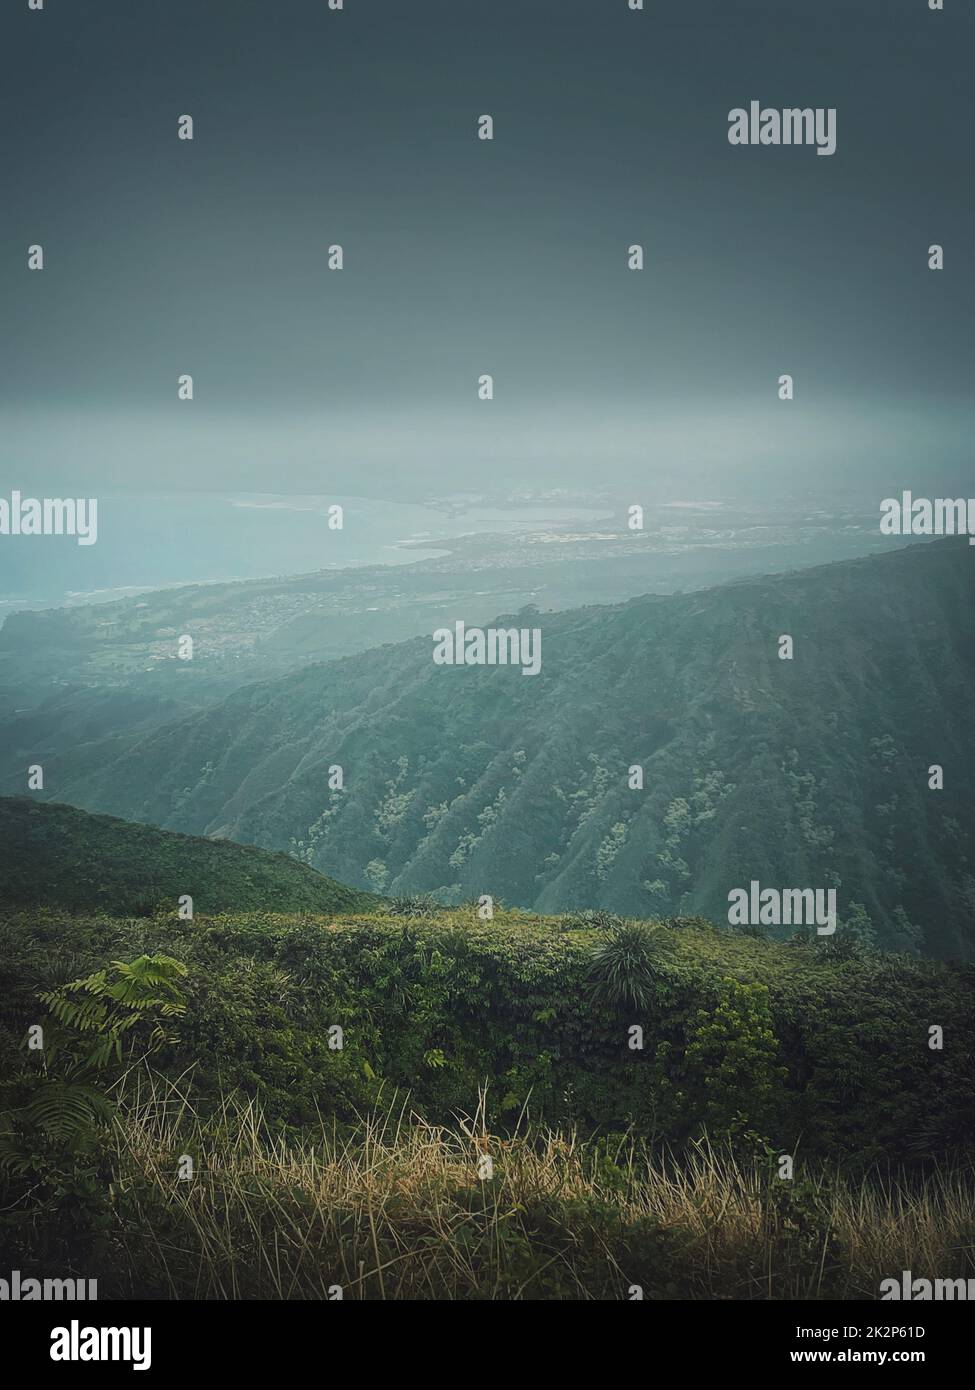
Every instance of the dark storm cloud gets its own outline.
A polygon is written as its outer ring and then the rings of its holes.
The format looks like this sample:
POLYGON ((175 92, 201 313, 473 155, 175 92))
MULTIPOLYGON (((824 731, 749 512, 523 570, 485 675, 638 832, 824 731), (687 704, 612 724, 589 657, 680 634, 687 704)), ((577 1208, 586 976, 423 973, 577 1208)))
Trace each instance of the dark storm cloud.
POLYGON ((8 3, 3 14, 2 406, 4 471, 36 492, 70 477, 82 491, 113 484, 366 490, 476 487, 508 481, 600 483, 674 474, 708 486, 789 483, 808 476, 918 481, 918 469, 959 477, 967 462, 972 351, 971 17, 952 1, 937 15, 921 0, 652 1, 638 14, 622 0, 350 1, 336 14, 321 0, 49 1, 42 14, 8 3), (811 148, 734 148, 727 141, 727 112, 756 98, 767 106, 836 107, 837 154, 823 160, 811 148), (479 373, 494 373, 497 399, 486 407, 474 398, 479 373), (627 272, 624 252, 632 241, 646 246, 646 270, 627 272), (477 142, 474 123, 483 111, 495 116, 495 141, 477 142), (26 247, 44 243, 45 272, 26 271, 26 247), (194 403, 175 400, 179 373, 195 376, 194 403), (946 271, 927 270, 929 243, 946 245, 946 271), (794 374, 796 402, 778 402, 776 379, 794 374), (344 245, 346 270, 328 272, 326 247, 344 245), (194 116, 194 142, 176 140, 177 116, 194 116))

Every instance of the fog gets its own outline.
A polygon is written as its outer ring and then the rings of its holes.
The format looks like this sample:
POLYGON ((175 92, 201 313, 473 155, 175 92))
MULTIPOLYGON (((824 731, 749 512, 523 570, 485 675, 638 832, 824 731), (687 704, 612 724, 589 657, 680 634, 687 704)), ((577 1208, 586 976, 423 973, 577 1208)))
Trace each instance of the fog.
POLYGON ((612 2, 350 0, 341 14, 314 0, 134 6, 128 0, 33 12, 7 6, 0 22, 4 50, 17 56, 4 78, 0 154, 5 186, 0 461, 8 488, 92 495, 105 488, 336 493, 415 500, 457 490, 573 486, 711 496, 815 489, 883 494, 899 486, 961 489, 970 466, 973 195, 968 141, 973 99, 944 34, 970 38, 974 20, 958 6, 935 16, 913 0, 835 3, 662 0, 638 14, 612 2), (808 148, 738 148, 728 143, 728 111, 752 101, 836 108, 836 154, 823 160, 808 148), (44 246, 44 272, 27 271, 27 246, 44 246), (928 270, 930 244, 945 246, 945 270, 928 270), (494 141, 477 140, 480 114, 494 116, 494 141), (194 140, 177 140, 177 118, 192 113, 194 140), (644 270, 626 268, 630 245, 644 247, 644 270), (794 377, 794 401, 778 400, 781 374, 794 377), (477 399, 481 374, 494 377, 494 400, 477 399), (176 398, 181 375, 193 375, 193 401, 176 398), (329 245, 344 251, 342 272, 328 270, 329 245))

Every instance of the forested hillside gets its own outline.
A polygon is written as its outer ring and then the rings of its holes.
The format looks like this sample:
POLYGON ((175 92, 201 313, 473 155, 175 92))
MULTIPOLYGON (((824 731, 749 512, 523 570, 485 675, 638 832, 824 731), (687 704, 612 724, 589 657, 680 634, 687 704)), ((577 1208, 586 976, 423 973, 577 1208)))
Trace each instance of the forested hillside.
POLYGON ((224 841, 210 841, 26 798, 0 798, 0 902, 9 907, 49 907, 108 912, 121 916, 170 909, 175 915, 180 896, 190 895, 195 911, 251 910, 270 904, 279 912, 334 913, 368 909, 375 896, 354 891, 284 855, 224 841))
POLYGON ((436 667, 428 637, 385 647, 237 691, 220 704, 152 732, 92 768, 81 751, 46 762, 45 795, 136 819, 286 850, 348 882, 386 893, 430 892, 455 903, 481 893, 544 912, 599 906, 632 916, 700 913, 723 922, 731 889, 750 884, 836 888, 840 912, 886 946, 944 956, 975 954, 975 883, 972 866, 973 778, 973 553, 964 542, 945 541, 791 574, 750 579, 711 590, 517 619, 543 630, 541 674, 526 678, 517 667, 436 667), (329 768, 341 767, 345 787, 329 791, 329 768), (943 767, 943 790, 929 787, 929 767, 943 767), (793 637, 793 660, 778 657, 783 634, 793 637), (630 787, 633 766, 643 769, 643 789, 630 787))

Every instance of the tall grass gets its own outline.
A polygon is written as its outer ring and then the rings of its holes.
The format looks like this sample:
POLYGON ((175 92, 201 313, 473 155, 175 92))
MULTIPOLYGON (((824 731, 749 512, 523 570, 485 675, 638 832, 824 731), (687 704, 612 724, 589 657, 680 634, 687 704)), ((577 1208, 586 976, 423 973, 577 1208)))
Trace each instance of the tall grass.
POLYGON ((256 1105, 226 1100, 215 1115, 201 1120, 171 1083, 144 1082, 117 1119, 112 1144, 112 1267, 101 1281, 102 1297, 325 1299, 331 1297, 383 1299, 627 1299, 639 1288, 645 1298, 756 1299, 877 1298, 880 1280, 906 1269, 931 1278, 975 1275, 975 1192, 970 1173, 950 1168, 928 1173, 923 1184, 902 1175, 853 1180, 819 1168, 783 1182, 771 1163, 702 1142, 680 1155, 653 1153, 637 1142, 594 1143, 530 1128, 505 1141, 485 1132, 482 1111, 450 1128, 432 1126, 402 1110, 365 1117, 350 1135, 324 1124, 313 1138, 289 1139, 268 1133, 256 1105), (177 1168, 182 1155, 193 1157, 194 1177, 180 1181, 177 1168))

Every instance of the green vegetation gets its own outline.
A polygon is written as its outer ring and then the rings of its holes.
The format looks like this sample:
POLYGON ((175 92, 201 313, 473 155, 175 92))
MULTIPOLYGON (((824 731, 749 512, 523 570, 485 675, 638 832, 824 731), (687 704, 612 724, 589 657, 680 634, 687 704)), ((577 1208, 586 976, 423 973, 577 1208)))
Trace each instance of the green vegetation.
POLYGON ((175 1078, 191 1068, 193 1093, 203 1105, 223 1091, 257 1097, 270 1122, 298 1128, 326 1112, 345 1124, 394 1089, 436 1124, 475 1107, 481 1086, 488 1084, 487 1123, 512 1127, 524 1109, 538 1122, 588 1133, 635 1132, 679 1146, 707 1131, 716 1139, 757 1131, 786 1148, 869 1164, 963 1151, 973 1136, 975 1105, 970 1069, 975 1043, 971 969, 868 953, 840 959, 817 943, 776 944, 692 921, 581 931, 514 911, 481 923, 473 909, 455 909, 424 918, 378 916, 337 919, 269 914, 238 914, 179 922, 174 913, 153 918, 70 917, 58 912, 10 915, 0 921, 0 985, 3 1001, 0 1059, 4 1076, 26 1079, 20 1050, 27 1027, 45 1016, 37 997, 120 961, 165 956, 185 966, 178 1045, 163 1045, 153 1064, 175 1078), (927 1047, 931 1023, 944 1029, 944 1050, 927 1047), (632 1026, 644 1029, 643 1049, 631 1046, 632 1026), (330 1029, 342 1028, 342 1050, 330 1047, 330 1029))
POLYGON ((196 912, 248 911, 272 902, 279 911, 334 913, 367 910, 377 901, 373 895, 352 890, 284 855, 230 842, 191 837, 25 797, 0 799, 0 903, 6 906, 63 907, 73 911, 104 911, 119 916, 150 913, 167 907, 175 913, 180 896, 190 894, 196 912))
POLYGON ((93 763, 84 749, 51 757, 44 770, 50 794, 101 810, 285 850, 347 882, 402 898, 425 894, 454 905, 485 893, 545 914, 592 909, 634 918, 699 915, 726 921, 729 891, 757 879, 765 886, 836 888, 840 917, 853 918, 884 948, 945 958, 975 958, 975 862, 968 828, 975 818, 975 782, 956 771, 972 761, 971 691, 975 682, 975 614, 969 546, 951 540, 801 572, 746 580, 710 590, 530 617, 543 633, 541 674, 528 680, 511 668, 434 667, 428 638, 388 646, 252 686, 147 736, 125 735, 93 763), (345 790, 328 792, 325 771, 334 762, 345 769, 345 790), (946 769, 944 790, 929 790, 927 769, 936 762, 946 769), (778 660, 778 636, 795 635, 795 660, 778 660), (632 765, 644 768, 644 790, 627 785, 632 765))
POLYGON ((650 1298, 876 1298, 880 1280, 905 1268, 958 1279, 974 1275, 975 1021, 975 881, 969 836, 975 791, 955 770, 971 759, 972 622, 968 547, 945 544, 688 595, 530 617, 545 630, 542 674, 529 680, 505 668, 433 668, 428 641, 405 643, 245 688, 156 728, 132 705, 114 742, 110 697, 92 699, 92 741, 43 752, 46 791, 212 835, 197 839, 29 798, 0 800, 0 1248, 12 1268, 99 1277, 101 1296, 305 1297, 436 1298, 624 1298, 635 1284, 650 1298), (758 878, 764 886, 836 888, 838 931, 726 927, 728 891, 758 878), (777 636, 797 634, 795 662, 777 660, 777 636), (928 789, 932 762, 948 771, 944 791, 928 789), (347 888, 315 871, 320 865, 369 890, 347 888), (327 789, 331 764, 343 766, 344 788, 327 789), (631 765, 644 768, 644 790, 627 785, 631 765))
POLYGON ((99 1277, 102 1296, 323 1297, 338 1283, 347 1297, 620 1298, 636 1283, 651 1297, 875 1297, 881 1276, 907 1267, 970 1276, 973 1199, 966 1168, 975 1142, 973 970, 858 950, 839 954, 810 939, 782 945, 691 920, 585 926, 508 911, 482 923, 473 907, 415 914, 411 911, 340 919, 284 914, 122 918, 37 911, 0 917, 0 1239, 24 1270, 55 1267, 99 1277), (776 1175, 781 1153, 797 1156, 794 1180, 776 1175), (927 1047, 931 1022, 944 1028, 944 1050, 927 1047), (40 1024, 44 1048, 24 1044, 40 1024))

